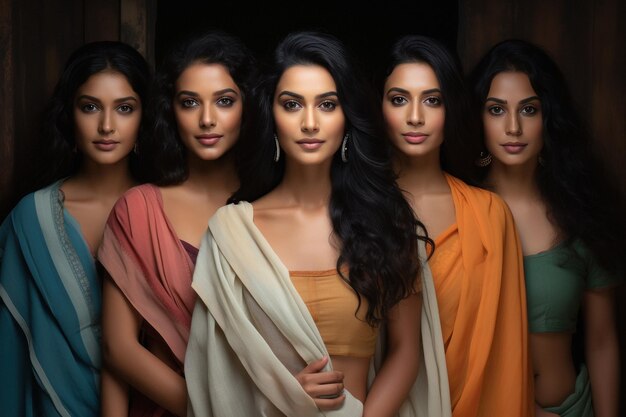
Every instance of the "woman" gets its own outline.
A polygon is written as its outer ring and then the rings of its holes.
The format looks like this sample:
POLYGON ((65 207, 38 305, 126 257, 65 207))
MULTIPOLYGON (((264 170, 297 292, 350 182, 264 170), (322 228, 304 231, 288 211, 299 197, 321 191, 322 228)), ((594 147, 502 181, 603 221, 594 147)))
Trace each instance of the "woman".
POLYGON ((169 56, 156 78, 155 118, 151 141, 139 150, 151 162, 149 183, 135 188, 125 194, 116 205, 108 221, 98 258, 106 270, 103 292, 103 326, 104 360, 112 376, 102 387, 103 415, 185 416, 187 401, 183 365, 195 296, 191 288, 191 280, 200 240, 209 219, 238 187, 234 148, 243 130, 242 120, 252 78, 254 63, 246 48, 236 39, 222 33, 209 33, 183 44, 169 56))
POLYGON ((97 42, 83 45, 71 55, 56 86, 46 113, 43 136, 47 140, 42 144, 54 166, 48 168, 50 185, 26 196, 9 215, 0 229, 0 361, 4 383, 0 395, 3 416, 97 416, 99 411, 101 289, 94 259, 109 212, 120 195, 136 183, 130 164, 139 131, 149 83, 149 69, 143 57, 130 46, 117 42, 97 42))
POLYGON ((191 409, 189 415, 206 416, 294 415, 396 416, 413 385, 419 365, 420 341, 420 310, 418 246, 429 239, 415 232, 422 229, 395 184, 384 141, 379 140, 369 117, 368 101, 340 42, 331 36, 307 32, 291 34, 277 46, 273 71, 259 87, 258 136, 242 148, 241 187, 232 199, 235 203, 218 210, 203 241, 193 285, 199 296, 194 313, 186 364, 191 409), (387 355, 370 387, 366 380, 381 324, 386 325, 387 355))
POLYGON ((513 212, 522 243, 528 301, 528 320, 538 416, 618 416, 619 356, 614 313, 614 288, 624 267, 623 242, 624 230, 621 212, 607 179, 601 176, 589 147, 586 131, 575 111, 563 77, 554 62, 538 47, 523 41, 509 40, 496 45, 481 61, 474 72, 475 91, 484 127, 484 145, 487 150, 480 162, 485 166, 485 184, 502 196, 513 212), (576 331, 578 312, 582 312, 587 365, 578 366, 571 355, 572 335, 576 331))
POLYGON ((493 416, 527 416, 532 410, 527 345, 525 298, 521 255, 512 217, 505 204, 494 194, 468 185, 453 175, 471 178, 471 170, 459 160, 472 149, 467 144, 473 133, 470 123, 469 101, 458 64, 449 52, 435 40, 419 36, 408 36, 397 41, 393 47, 382 93, 382 110, 390 140, 395 150, 393 163, 399 177, 398 182, 416 213, 435 240, 435 250, 429 261, 436 289, 447 365, 453 417, 493 416))

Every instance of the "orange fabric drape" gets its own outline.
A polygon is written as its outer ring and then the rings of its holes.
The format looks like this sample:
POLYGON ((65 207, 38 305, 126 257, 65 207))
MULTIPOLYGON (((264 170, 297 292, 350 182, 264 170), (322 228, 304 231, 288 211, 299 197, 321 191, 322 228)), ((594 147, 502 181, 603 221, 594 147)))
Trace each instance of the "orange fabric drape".
POLYGON ((433 276, 438 302, 448 370, 453 417, 529 416, 534 412, 531 374, 528 353, 528 336, 522 254, 511 213, 503 201, 493 193, 470 186, 447 174, 447 180, 452 192, 457 222, 436 239, 436 249, 429 262, 433 276))

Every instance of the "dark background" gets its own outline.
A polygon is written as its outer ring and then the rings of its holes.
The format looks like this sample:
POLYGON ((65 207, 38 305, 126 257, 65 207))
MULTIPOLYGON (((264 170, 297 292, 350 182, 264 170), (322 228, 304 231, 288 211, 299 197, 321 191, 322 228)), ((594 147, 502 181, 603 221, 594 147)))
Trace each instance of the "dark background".
MULTIPOLYGON (((594 149, 614 172, 623 192, 626 192, 626 22, 626 2, 619 0, 548 0, 390 1, 365 2, 355 9, 338 2, 260 2, 251 7, 235 1, 79 0, 0 0, 0 220, 4 217, 23 195, 33 190, 32 177, 41 158, 39 128, 43 106, 50 95, 65 61, 73 49, 86 42, 98 40, 122 40, 139 49, 152 64, 159 62, 166 51, 175 43, 191 34, 207 29, 220 29, 239 36, 253 51, 261 61, 268 57, 278 41, 292 30, 316 29, 332 33, 346 42, 361 63, 364 71, 374 72, 392 41, 404 34, 422 34, 438 38, 458 53, 465 68, 469 70, 495 42, 512 37, 525 39, 543 46, 553 57, 564 72, 581 113, 592 129, 594 149)), ((618 299, 621 346, 626 346, 626 288, 621 288, 618 299)), ((626 352, 622 349, 622 415, 626 415, 626 352)))

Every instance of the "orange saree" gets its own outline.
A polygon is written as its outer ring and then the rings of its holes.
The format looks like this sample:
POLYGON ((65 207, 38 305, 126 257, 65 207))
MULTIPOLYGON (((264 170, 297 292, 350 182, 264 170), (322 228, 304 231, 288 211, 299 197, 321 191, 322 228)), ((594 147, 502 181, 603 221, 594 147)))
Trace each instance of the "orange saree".
POLYGON ((522 256, 512 216, 504 202, 493 193, 470 186, 447 174, 447 180, 451 190, 456 213, 456 223, 436 238, 436 250, 429 261, 438 301, 449 378, 453 417, 491 417, 496 416, 525 417, 533 414, 532 383, 528 353, 528 340, 525 293, 522 256))

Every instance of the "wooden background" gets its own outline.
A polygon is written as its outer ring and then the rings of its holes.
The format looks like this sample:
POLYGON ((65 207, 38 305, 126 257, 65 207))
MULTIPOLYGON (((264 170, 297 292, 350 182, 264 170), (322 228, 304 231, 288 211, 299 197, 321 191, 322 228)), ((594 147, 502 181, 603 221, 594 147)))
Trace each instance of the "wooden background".
MULTIPOLYGON (((32 190, 29 174, 33 172, 37 153, 38 128, 44 103, 51 93, 61 67, 72 50, 85 42, 97 40, 122 40, 136 47, 153 63, 155 54, 157 4, 157 0, 122 0, 104 1, 82 0, 65 1, 57 0, 0 0, 0 220, 4 217, 22 195, 32 190)), ((451 21, 458 21, 457 49, 466 69, 471 68, 488 48, 498 41, 509 38, 521 38, 540 44, 553 56, 565 74, 580 110, 591 126, 595 148, 617 175, 622 191, 626 193, 626 34, 626 2, 617 0, 528 0, 521 2, 510 0, 472 0, 457 2, 458 15, 450 16, 451 21)), ((619 301, 619 321, 622 346, 626 346, 626 305, 619 301)), ((428 16, 406 19, 406 13, 399 13, 404 31, 428 16)), ((622 356, 622 403, 626 402, 626 356, 622 356)), ((351 25, 350 30, 373 31, 373 27, 355 27, 351 25)), ((626 299, 626 288, 619 293, 620 301, 626 299)), ((267 21, 264 27, 271 28, 273 22, 267 21)), ((262 19, 272 19, 270 13, 262 19)))

